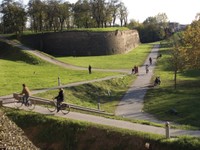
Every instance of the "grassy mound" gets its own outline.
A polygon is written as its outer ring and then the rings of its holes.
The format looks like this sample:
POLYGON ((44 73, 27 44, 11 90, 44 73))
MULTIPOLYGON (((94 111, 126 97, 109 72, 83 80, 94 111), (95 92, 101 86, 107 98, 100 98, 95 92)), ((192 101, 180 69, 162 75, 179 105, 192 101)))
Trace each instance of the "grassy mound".
POLYGON ((102 73, 96 72, 91 73, 93 74, 88 74, 88 73, 87 69, 83 71, 73 70, 63 68, 49 63, 38 58, 33 55, 32 55, 26 51, 23 51, 15 47, 13 47, 3 42, 0 42, 0 71, 1 69, 0 76, 0 95, 7 95, 12 93, 21 91, 21 84, 26 83, 28 87, 32 90, 33 89, 37 89, 50 87, 54 87, 58 85, 58 77, 60 77, 62 85, 63 84, 65 84, 74 82, 90 80, 104 77, 109 76, 117 75, 119 73, 103 72, 102 73))
POLYGON ((132 149, 139 150, 145 149, 146 143, 150 144, 150 149, 157 150, 175 150, 179 149, 184 150, 195 150, 199 149, 200 145, 200 139, 196 138, 183 137, 175 139, 168 140, 161 136, 126 130, 115 128, 108 127, 79 121, 75 121, 68 119, 58 118, 50 116, 46 116, 34 113, 21 111, 10 110, 6 110, 8 117, 16 123, 20 127, 24 130, 29 139, 38 147, 42 149, 63 150, 80 150, 84 149, 93 150, 91 149, 99 150, 103 149, 105 150, 109 150, 113 149, 118 150, 128 150, 132 149))
MULTIPOLYGON (((101 109, 105 111, 110 113, 114 113, 117 105, 129 87, 135 78, 135 76, 131 75, 120 78, 117 78, 109 80, 97 82, 71 87, 64 88, 65 101, 69 103, 78 105, 91 108, 97 108, 99 101, 101 105, 101 109)), ((51 99, 57 95, 58 91, 59 90, 52 90, 45 92, 36 94, 35 96, 44 98, 51 99)))

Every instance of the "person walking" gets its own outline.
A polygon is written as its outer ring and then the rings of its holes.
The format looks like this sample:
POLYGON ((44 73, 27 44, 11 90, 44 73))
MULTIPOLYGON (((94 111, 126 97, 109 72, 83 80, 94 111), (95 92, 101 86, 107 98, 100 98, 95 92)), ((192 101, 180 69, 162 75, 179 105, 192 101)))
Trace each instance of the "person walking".
POLYGON ((134 70, 134 66, 131 71, 132 73, 130 74, 134 74, 135 68, 134 70))
POLYGON ((146 74, 149 72, 149 65, 147 63, 145 66, 146 74))
POLYGON ((90 66, 89 64, 88 69, 90 75, 92 73, 91 68, 92 70, 91 64, 90 66))
POLYGON ((152 64, 152 59, 153 58, 149 57, 149 62, 151 66, 152 64))

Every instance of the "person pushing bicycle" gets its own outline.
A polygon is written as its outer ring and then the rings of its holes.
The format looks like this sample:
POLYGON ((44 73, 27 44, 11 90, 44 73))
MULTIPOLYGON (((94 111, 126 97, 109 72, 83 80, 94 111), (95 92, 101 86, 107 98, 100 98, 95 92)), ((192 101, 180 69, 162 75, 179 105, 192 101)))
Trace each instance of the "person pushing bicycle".
POLYGON ((59 92, 57 96, 55 98, 57 102, 57 111, 58 113, 61 107, 61 104, 64 100, 64 92, 62 88, 59 88, 59 92))

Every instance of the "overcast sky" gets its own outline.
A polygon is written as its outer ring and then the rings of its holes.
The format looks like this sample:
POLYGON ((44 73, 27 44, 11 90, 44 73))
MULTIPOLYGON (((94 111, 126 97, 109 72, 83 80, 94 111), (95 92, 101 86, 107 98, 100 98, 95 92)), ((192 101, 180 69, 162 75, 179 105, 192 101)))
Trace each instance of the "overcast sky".
MULTIPOLYGON (((197 13, 200 13, 200 0, 121 0, 125 5, 128 9, 129 14, 128 19, 134 19, 140 22, 142 22, 148 17, 157 15, 159 13, 166 13, 167 17, 168 17, 168 21, 173 22, 178 22, 182 24, 189 24, 194 20, 197 13)), ((76 0, 68 0, 70 3, 74 3, 78 1, 76 0)), ((25 3, 30 0, 21 0, 25 3)), ((65 1, 67 1, 66 0, 62 0, 65 1)))

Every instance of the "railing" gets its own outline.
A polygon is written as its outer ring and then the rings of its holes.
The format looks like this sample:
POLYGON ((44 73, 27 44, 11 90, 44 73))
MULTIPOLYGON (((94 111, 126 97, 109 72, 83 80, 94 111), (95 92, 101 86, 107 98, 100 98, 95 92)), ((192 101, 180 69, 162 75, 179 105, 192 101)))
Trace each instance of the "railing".
MULTIPOLYGON (((81 106, 73 104, 67 103, 65 104, 67 104, 71 107, 70 108, 83 111, 91 112, 101 114, 107 115, 114 116, 114 114, 105 112, 106 111, 102 110, 91 108, 81 106)), ((46 104, 50 105, 54 105, 53 101, 48 99, 38 97, 32 96, 29 97, 30 100, 35 102, 35 104, 41 105, 46 104)), ((17 95, 18 95, 17 93, 13 93, 13 98, 17 99, 17 95)))

